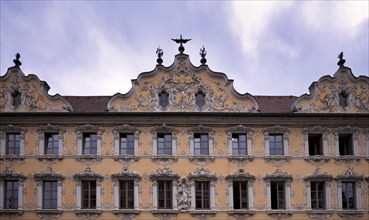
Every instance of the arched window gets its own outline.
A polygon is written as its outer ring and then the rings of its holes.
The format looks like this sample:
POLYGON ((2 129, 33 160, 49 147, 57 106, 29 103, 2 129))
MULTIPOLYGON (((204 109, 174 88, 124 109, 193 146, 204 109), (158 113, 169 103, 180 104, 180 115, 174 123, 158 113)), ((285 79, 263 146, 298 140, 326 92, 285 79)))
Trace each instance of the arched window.
POLYGON ((21 94, 18 90, 14 90, 16 91, 13 91, 11 95, 12 97, 12 104, 14 107, 18 107, 21 103, 21 94))
POLYGON ((199 91, 195 94, 196 100, 196 105, 201 109, 205 104, 205 93, 201 92, 203 91, 199 91))
POLYGON ((159 95, 159 101, 160 107, 161 105, 164 109, 169 103, 169 94, 164 90, 160 92, 159 95))
POLYGON ((343 91, 339 94, 339 105, 344 108, 348 106, 348 96, 347 92, 343 91))

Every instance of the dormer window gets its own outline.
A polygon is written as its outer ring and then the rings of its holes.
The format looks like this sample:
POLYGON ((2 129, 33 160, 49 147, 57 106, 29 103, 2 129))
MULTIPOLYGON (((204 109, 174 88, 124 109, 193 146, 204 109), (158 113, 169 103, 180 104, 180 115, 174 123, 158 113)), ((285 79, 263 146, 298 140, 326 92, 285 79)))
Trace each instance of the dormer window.
POLYGON ((347 92, 343 91, 339 94, 339 105, 343 108, 347 107, 348 105, 348 98, 349 96, 347 92))
POLYGON ((15 107, 17 107, 21 105, 21 93, 17 90, 16 90, 11 93, 12 99, 12 105, 15 107))
POLYGON ((169 103, 169 94, 164 90, 160 92, 159 95, 159 101, 160 107, 161 105, 164 109, 169 103))
POLYGON ((195 94, 196 100, 196 105, 201 109, 205 104, 205 93, 204 93, 201 91, 200 91, 195 94))

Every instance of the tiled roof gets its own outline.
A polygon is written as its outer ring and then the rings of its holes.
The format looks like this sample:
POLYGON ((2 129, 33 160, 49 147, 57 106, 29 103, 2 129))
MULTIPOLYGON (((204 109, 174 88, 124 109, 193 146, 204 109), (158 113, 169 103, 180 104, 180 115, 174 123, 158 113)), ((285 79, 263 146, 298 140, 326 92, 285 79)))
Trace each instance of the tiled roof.
MULTIPOLYGON (((107 112, 107 105, 109 100, 112 96, 63 96, 72 106, 74 112, 107 112)), ((265 113, 282 113, 291 112, 291 107, 294 102, 299 98, 295 96, 253 96, 259 104, 259 108, 260 112, 265 113)))

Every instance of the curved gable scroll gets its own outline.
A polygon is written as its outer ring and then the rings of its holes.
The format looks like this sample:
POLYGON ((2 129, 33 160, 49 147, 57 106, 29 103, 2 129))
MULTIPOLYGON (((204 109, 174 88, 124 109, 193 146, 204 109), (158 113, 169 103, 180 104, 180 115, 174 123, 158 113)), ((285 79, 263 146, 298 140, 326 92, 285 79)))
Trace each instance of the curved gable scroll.
POLYGON ((322 77, 316 82, 312 83, 309 88, 310 94, 305 94, 299 97, 293 105, 292 107, 292 111, 297 112, 320 113, 369 113, 369 77, 363 76, 355 77, 352 73, 351 69, 346 67, 342 67, 335 73, 333 77, 327 75, 322 77))
POLYGON ((115 94, 108 102, 108 109, 112 112, 212 112, 257 112, 259 107, 255 98, 249 94, 240 94, 233 88, 233 80, 229 80, 225 74, 211 71, 206 64, 196 67, 190 62, 188 55, 184 54, 179 54, 175 56, 175 62, 168 68, 158 64, 153 71, 149 72, 141 73, 136 80, 132 80, 132 88, 127 94, 115 94))
POLYGON ((0 77, 0 112, 68 112, 73 111, 72 107, 63 97, 58 94, 52 96, 48 94, 50 88, 47 82, 40 80, 37 76, 33 74, 25 75, 20 68, 15 66, 8 69, 7 73, 3 76, 0 77))

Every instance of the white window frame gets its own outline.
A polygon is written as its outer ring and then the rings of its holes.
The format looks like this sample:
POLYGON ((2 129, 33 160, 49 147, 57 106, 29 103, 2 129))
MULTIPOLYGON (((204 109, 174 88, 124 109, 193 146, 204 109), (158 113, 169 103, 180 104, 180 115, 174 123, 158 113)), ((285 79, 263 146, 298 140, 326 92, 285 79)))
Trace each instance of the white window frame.
MULTIPOLYGON (((84 134, 89 133, 96 133, 97 137, 97 152, 96 156, 100 156, 101 155, 102 139, 103 130, 102 127, 97 126, 89 124, 84 124, 86 125, 78 126, 76 129, 76 135, 77 155, 80 156, 85 156, 83 153, 83 140, 84 134)), ((91 155, 94 156, 96 155, 91 155)))
POLYGON ((304 178, 306 190, 307 210, 307 211, 312 212, 332 211, 332 206, 331 204, 332 202, 331 193, 331 183, 333 179, 333 176, 326 173, 327 172, 321 173, 319 168, 317 168, 314 174, 308 176, 304 178), (325 209, 312 209, 311 204, 311 182, 324 182, 325 186, 325 209))
POLYGON ((164 124, 160 126, 157 126, 151 129, 152 139, 151 138, 152 146, 152 155, 155 157, 159 157, 172 156, 176 157, 177 155, 177 134, 178 130, 174 127, 168 126, 165 124, 164 124), (157 135, 159 134, 171 134, 172 140, 172 154, 170 155, 158 155, 157 151, 158 143, 158 139, 157 135))
POLYGON ((24 156, 25 146, 25 136, 27 131, 28 130, 24 128, 19 126, 15 126, 11 124, 8 124, 10 125, 0 127, 0 157, 10 157, 8 156, 15 157, 22 157, 24 156), (7 154, 6 155, 7 139, 7 134, 9 134, 10 133, 19 133, 20 135, 20 151, 19 155, 7 154))
POLYGON ((233 174, 226 177, 226 180, 228 180, 228 192, 229 212, 236 211, 240 212, 241 211, 253 211, 254 209, 254 200, 253 187, 253 183, 255 179, 255 176, 249 173, 244 173, 243 169, 240 169, 238 172, 233 174), (247 182, 247 195, 248 205, 247 209, 234 209, 233 198, 234 193, 233 190, 233 182, 247 182))
POLYGON ((289 137, 290 129, 286 127, 283 127, 278 125, 276 126, 264 128, 264 141, 266 156, 271 157, 289 157, 289 150, 290 142, 289 137), (283 140, 283 155, 270 155, 269 142, 269 134, 282 134, 283 140))
POLYGON ((312 156, 318 156, 320 155, 310 155, 309 152, 309 135, 321 135, 322 141, 322 147, 323 153, 321 156, 329 156, 328 145, 328 136, 329 130, 320 126, 315 126, 311 128, 307 128, 303 129, 303 141, 305 152, 305 157, 312 156))
POLYGON ((292 176, 287 173, 288 172, 283 172, 278 169, 274 172, 274 173, 266 175, 264 178, 266 184, 267 198, 267 207, 268 211, 276 212, 281 211, 291 211, 291 200, 290 202, 291 194, 291 186, 292 176), (275 182, 273 181, 279 181, 284 182, 285 192, 285 209, 272 209, 271 202, 271 182, 275 182))
POLYGON ((235 156, 239 157, 246 156, 253 156, 252 152, 253 150, 253 129, 249 127, 246 127, 242 125, 238 125, 234 127, 232 127, 227 129, 227 136, 228 154, 230 156, 235 156), (245 155, 233 155, 233 151, 232 140, 233 134, 244 134, 246 135, 247 145, 247 154, 245 155))
POLYGON ((347 211, 345 212, 354 211, 361 211, 363 210, 362 201, 362 189, 361 191, 363 176, 359 175, 351 169, 350 169, 345 173, 337 176, 335 179, 337 183, 337 198, 338 206, 339 211, 347 211), (343 182, 355 182, 355 206, 356 206, 355 210, 351 210, 343 209, 342 204, 342 187, 341 183, 343 182))
POLYGON ((40 126, 40 127, 38 130, 38 155, 39 157, 46 156, 45 151, 46 146, 45 145, 46 141, 45 140, 45 135, 48 134, 53 134, 57 133, 59 137, 58 150, 58 155, 49 155, 52 156, 62 156, 63 154, 64 136, 65 130, 62 126, 47 124, 49 125, 44 126, 40 126))
POLYGON ((114 151, 114 155, 116 158, 121 157, 128 157, 132 156, 137 157, 139 156, 138 152, 139 142, 139 137, 140 133, 141 133, 139 129, 135 127, 128 124, 123 124, 123 125, 113 128, 113 133, 114 151), (134 154, 132 155, 121 155, 120 152, 120 140, 121 134, 133 134, 134 136, 134 154))
POLYGON ((15 173, 7 168, 6 171, 0 174, 0 213, 3 211, 9 211, 15 210, 21 212, 23 211, 23 198, 24 194, 23 191, 24 185, 24 181, 26 178, 25 176, 21 174, 15 173), (16 209, 4 209, 5 201, 4 202, 5 191, 5 187, 4 185, 5 181, 14 181, 14 180, 18 181, 18 208, 16 209))
POLYGON ((142 178, 136 173, 134 172, 130 172, 126 170, 123 171, 123 172, 115 174, 112 175, 113 183, 113 193, 114 205, 113 210, 114 208, 115 213, 119 214, 121 212, 128 212, 132 210, 139 211, 139 183, 142 178), (133 209, 120 209, 120 181, 133 181, 134 183, 134 205, 133 209))
MULTIPOLYGON (((54 210, 62 210, 62 184, 63 184, 61 179, 42 179, 37 181, 36 180, 37 192, 37 204, 36 209, 39 210, 45 210, 43 206, 43 183, 46 181, 57 181, 57 208, 54 210)), ((50 209, 53 210, 55 209, 50 209)))
POLYGON ((189 128, 188 131, 189 139, 190 153, 190 157, 213 157, 214 155, 214 138, 215 132, 213 128, 202 126, 204 125, 200 125, 197 127, 189 128), (209 148, 209 154, 207 155, 195 155, 194 152, 195 143, 194 142, 194 135, 196 134, 208 134, 209 148))
POLYGON ((358 156, 359 154, 359 136, 360 130, 357 128, 349 126, 345 126, 347 127, 340 127, 335 129, 334 132, 334 140, 336 155, 336 157, 358 156), (352 135, 352 145, 353 155, 340 155, 339 148, 339 136, 344 134, 347 134, 352 135))

